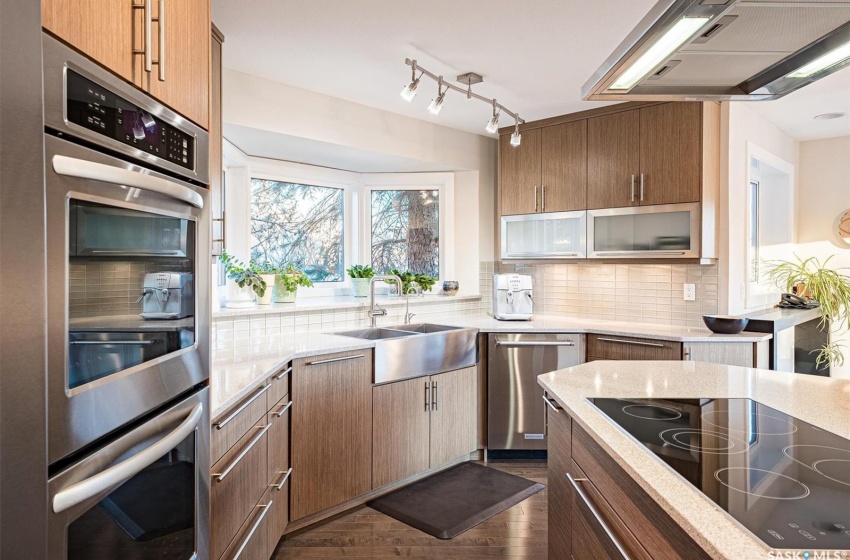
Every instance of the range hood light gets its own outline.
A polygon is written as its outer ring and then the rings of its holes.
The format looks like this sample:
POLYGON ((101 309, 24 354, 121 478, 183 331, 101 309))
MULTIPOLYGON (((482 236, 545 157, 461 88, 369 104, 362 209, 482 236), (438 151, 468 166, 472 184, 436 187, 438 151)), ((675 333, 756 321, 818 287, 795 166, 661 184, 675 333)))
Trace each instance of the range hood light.
POLYGON ((707 16, 705 17, 684 17, 672 27, 633 64, 607 89, 611 90, 629 90, 689 39, 712 18, 707 16))
POLYGON ((789 73, 786 77, 793 78, 806 78, 811 76, 834 65, 844 61, 850 57, 850 42, 839 47, 812 61, 793 72, 789 73))

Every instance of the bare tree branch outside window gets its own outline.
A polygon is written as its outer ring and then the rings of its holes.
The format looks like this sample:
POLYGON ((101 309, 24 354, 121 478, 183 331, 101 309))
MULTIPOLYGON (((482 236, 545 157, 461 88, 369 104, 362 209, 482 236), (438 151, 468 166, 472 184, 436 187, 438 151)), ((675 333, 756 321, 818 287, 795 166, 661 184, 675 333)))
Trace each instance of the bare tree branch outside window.
POLYGON ((343 234, 344 230, 344 190, 339 188, 321 187, 262 179, 251 179, 251 257, 258 262, 282 266, 290 263, 303 270, 313 282, 335 282, 344 280, 343 234))
POLYGON ((373 268, 380 272, 385 272, 392 269, 439 277, 439 190, 373 190, 371 197, 371 263, 373 268))

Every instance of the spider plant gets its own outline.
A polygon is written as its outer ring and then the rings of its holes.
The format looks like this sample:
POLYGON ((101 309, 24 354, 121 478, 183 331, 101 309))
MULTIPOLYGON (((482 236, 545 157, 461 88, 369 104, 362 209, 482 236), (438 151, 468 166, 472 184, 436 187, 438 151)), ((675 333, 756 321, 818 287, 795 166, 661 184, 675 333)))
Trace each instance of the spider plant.
MULTIPOLYGON (((820 327, 828 330, 839 325, 850 328, 850 277, 840 271, 845 269, 828 266, 832 256, 828 257, 822 263, 816 256, 803 259, 795 255, 795 261, 775 261, 768 264, 769 268, 767 274, 768 279, 787 293, 796 292, 819 302, 822 315, 820 327)), ((821 348, 816 360, 816 366, 829 365, 841 366, 845 362, 841 345, 831 341, 821 348)))

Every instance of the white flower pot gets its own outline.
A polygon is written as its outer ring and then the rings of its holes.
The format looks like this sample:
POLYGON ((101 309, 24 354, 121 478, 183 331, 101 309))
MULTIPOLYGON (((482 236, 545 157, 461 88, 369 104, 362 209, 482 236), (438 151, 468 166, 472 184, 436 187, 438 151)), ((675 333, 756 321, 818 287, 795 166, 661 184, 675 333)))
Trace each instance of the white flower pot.
POLYGON ((239 288, 235 281, 228 279, 227 285, 226 308, 249 308, 255 306, 253 289, 249 286, 239 288))
POLYGON ((367 297, 369 293, 371 279, 367 278, 351 278, 352 288, 354 297, 367 297))
POLYGON ((266 283, 266 289, 264 295, 261 297, 258 296, 257 301, 259 305, 270 305, 272 302, 274 289, 275 279, 275 274, 262 274, 261 277, 266 283))

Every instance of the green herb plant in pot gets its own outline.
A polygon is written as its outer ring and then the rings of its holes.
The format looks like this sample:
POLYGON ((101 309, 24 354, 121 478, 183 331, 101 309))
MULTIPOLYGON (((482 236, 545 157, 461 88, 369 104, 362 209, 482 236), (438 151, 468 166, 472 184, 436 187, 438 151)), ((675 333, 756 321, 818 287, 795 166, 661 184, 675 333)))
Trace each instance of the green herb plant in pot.
POLYGON ((768 278, 786 293, 795 292, 800 295, 820 302, 821 318, 820 328, 828 332, 830 336, 829 342, 820 349, 816 359, 816 368, 831 366, 842 366, 844 362, 843 347, 832 339, 833 333, 843 328, 850 328, 850 276, 841 273, 839 268, 828 266, 831 256, 822 261, 814 257, 803 259, 797 256, 795 261, 777 261, 769 263, 768 278))
POLYGON ((254 306, 253 293, 262 298, 265 294, 268 287, 266 283, 255 269, 225 252, 220 256, 228 279, 227 288, 227 296, 226 307, 233 308, 242 308, 254 306))
MULTIPOLYGON (((421 288, 423 292, 429 292, 433 287, 438 278, 423 274, 417 274, 409 271, 401 272, 396 269, 390 269, 387 274, 396 275, 402 280, 401 294, 407 294, 411 286, 415 284, 421 288)), ((391 286, 395 286, 395 281, 386 279, 386 283, 391 286)), ((398 294, 398 288, 394 287, 395 293, 398 294)))
POLYGON ((371 280, 374 276, 374 271, 370 266, 358 265, 354 265, 346 270, 351 279, 353 292, 354 297, 367 297, 369 293, 369 288, 371 280))
POLYGON ((309 287, 313 285, 311 281, 304 272, 300 270, 291 264, 276 270, 274 289, 274 301, 277 303, 294 303, 298 287, 302 286, 309 287))
POLYGON ((258 298, 257 303, 260 305, 269 305, 272 303, 273 291, 273 287, 275 283, 275 278, 278 268, 270 263, 269 262, 259 263, 253 260, 250 263, 251 268, 260 276, 267 286, 263 294, 258 293, 258 298))

